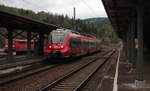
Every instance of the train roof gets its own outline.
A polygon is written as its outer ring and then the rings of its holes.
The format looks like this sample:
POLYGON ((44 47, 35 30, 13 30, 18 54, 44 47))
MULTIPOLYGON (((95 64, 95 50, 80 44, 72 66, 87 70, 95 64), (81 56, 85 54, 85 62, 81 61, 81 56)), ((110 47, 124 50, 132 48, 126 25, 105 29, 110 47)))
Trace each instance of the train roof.
POLYGON ((54 32, 60 32, 71 33, 83 36, 89 37, 96 38, 96 37, 90 34, 82 33, 80 33, 76 31, 68 29, 65 29, 61 28, 63 29, 58 29, 51 31, 54 32))
POLYGON ((81 38, 90 40, 101 41, 92 35, 83 33, 80 33, 73 30, 67 29, 60 28, 62 29, 57 29, 52 31, 51 33, 60 32, 62 33, 63 32, 67 34, 72 34, 70 35, 76 38, 81 38))

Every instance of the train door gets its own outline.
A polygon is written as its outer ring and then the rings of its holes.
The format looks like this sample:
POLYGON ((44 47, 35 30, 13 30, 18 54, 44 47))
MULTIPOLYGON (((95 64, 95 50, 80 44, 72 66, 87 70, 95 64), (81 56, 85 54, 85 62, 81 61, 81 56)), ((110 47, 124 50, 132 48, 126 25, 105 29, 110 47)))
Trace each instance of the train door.
POLYGON ((80 53, 79 47, 79 43, 78 39, 72 37, 70 40, 70 46, 72 54, 73 55, 78 56, 80 53))
POLYGON ((74 41, 75 43, 74 38, 70 38, 70 45, 69 45, 71 50, 71 54, 74 55, 75 55, 75 50, 76 52, 75 48, 75 44, 74 41))

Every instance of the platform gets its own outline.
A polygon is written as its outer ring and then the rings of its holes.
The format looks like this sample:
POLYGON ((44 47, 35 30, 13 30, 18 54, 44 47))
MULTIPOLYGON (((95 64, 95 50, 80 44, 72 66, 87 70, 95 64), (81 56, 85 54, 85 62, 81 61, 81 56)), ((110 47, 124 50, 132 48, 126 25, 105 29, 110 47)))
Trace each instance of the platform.
POLYGON ((118 65, 118 70, 117 67, 117 61, 112 63, 111 69, 109 69, 109 70, 104 77, 103 82, 102 80, 101 88, 98 90, 103 91, 150 91, 150 69, 149 71, 150 67, 150 63, 149 58, 150 60, 150 55, 145 55, 144 58, 144 66, 143 64, 144 75, 145 85, 144 83, 142 88, 136 86, 135 84, 135 80, 137 77, 137 75, 136 70, 131 70, 131 66, 128 62, 128 61, 124 56, 122 52, 119 54, 121 54, 119 58, 118 65), (118 72, 118 73, 115 72, 119 71, 118 72))

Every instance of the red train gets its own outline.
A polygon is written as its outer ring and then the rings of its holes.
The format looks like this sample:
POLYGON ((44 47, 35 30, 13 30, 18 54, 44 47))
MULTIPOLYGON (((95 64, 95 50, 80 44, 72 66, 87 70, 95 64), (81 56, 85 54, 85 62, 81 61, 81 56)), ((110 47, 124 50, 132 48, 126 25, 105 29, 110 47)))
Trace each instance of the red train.
POLYGON ((56 29, 58 30, 53 30, 50 34, 48 40, 46 44, 45 53, 48 55, 56 57, 63 57, 63 58, 75 56, 79 56, 84 55, 86 54, 95 52, 100 50, 100 46, 101 40, 99 40, 95 38, 85 35, 78 33, 75 32, 67 29, 56 29))
MULTIPOLYGON (((17 52, 23 52, 27 51, 27 40, 25 39, 13 39, 12 48, 13 48, 13 52, 19 53, 17 52)), ((6 53, 8 50, 8 41, 6 38, 4 41, 4 49, 6 53)), ((34 48, 34 42, 32 39, 31 44, 31 50, 35 49, 34 48)))

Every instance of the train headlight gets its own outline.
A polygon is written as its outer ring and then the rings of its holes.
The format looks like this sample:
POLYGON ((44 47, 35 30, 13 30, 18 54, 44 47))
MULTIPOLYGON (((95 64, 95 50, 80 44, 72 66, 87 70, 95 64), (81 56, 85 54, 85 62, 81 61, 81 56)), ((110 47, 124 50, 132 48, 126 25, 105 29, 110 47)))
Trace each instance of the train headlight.
POLYGON ((50 48, 52 48, 51 44, 49 47, 50 48))
POLYGON ((62 48, 64 48, 64 45, 59 46, 62 48))

